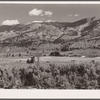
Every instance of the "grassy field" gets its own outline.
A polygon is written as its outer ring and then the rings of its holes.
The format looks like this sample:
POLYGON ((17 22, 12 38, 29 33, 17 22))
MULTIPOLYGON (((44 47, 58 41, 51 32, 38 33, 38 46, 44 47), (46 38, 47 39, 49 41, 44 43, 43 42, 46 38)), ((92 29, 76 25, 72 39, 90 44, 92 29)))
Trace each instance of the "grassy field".
MULTIPOLYGON (((43 56, 39 58, 39 62, 40 60, 39 65, 46 67, 49 66, 50 63, 58 65, 66 65, 67 63, 75 61, 77 63, 87 63, 93 60, 94 60, 98 62, 100 61, 100 57, 91 58, 81 57, 61 57, 47 56, 43 56)), ((36 65, 37 65, 37 56, 35 59, 35 63, 33 64, 28 64, 26 63, 27 59, 31 58, 29 57, 1 57, 0 60, 0 68, 6 68, 10 70, 13 68, 17 68, 15 67, 20 68, 26 68, 30 65, 33 65, 31 66, 36 65)))
POLYGON ((41 62, 37 63, 37 59, 34 63, 30 64, 26 63, 26 60, 30 57, 10 57, 4 58, 6 57, 1 57, 0 60, 0 88, 9 89, 22 89, 20 88, 29 89, 35 89, 33 88, 42 89, 99 89, 100 87, 100 58, 93 58, 75 57, 40 57, 40 61, 41 62))

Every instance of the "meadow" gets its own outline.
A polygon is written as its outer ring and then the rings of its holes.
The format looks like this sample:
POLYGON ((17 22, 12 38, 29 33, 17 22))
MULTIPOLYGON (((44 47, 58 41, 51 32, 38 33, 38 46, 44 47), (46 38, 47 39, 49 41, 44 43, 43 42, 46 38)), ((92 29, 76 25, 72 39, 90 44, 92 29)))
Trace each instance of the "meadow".
POLYGON ((0 88, 9 89, 99 89, 100 87, 100 64, 99 60, 100 58, 91 58, 73 57, 69 57, 65 59, 65 57, 40 57, 40 61, 39 64, 36 60, 35 62, 31 64, 31 63, 29 64, 26 62, 27 58, 17 58, 13 57, 11 58, 7 57, 9 58, 0 58, 0 88))

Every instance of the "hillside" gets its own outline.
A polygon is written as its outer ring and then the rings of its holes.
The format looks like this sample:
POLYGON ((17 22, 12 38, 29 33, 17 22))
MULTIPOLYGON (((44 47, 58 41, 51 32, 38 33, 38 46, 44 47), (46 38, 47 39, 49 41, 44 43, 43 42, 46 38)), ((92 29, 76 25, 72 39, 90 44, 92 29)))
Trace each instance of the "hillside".
POLYGON ((28 48, 30 49, 34 48, 35 50, 38 46, 41 51, 41 47, 42 47, 46 50, 55 50, 55 49, 68 52, 69 50, 72 51, 79 50, 83 50, 83 51, 87 49, 100 49, 100 19, 97 19, 94 17, 90 18, 85 18, 75 22, 49 22, 35 23, 37 22, 26 24, 20 24, 12 26, 8 26, 6 25, 0 26, 0 47, 4 48, 8 46, 9 48, 9 46, 13 48, 14 47, 28 48))

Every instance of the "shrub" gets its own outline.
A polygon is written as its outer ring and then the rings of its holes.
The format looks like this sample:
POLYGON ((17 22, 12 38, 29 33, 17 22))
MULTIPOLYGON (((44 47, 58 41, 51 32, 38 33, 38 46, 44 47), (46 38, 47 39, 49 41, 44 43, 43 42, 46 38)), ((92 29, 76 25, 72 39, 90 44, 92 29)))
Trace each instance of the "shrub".
POLYGON ((0 69, 0 88, 4 88, 8 89, 15 88, 19 89, 22 88, 29 88, 46 89, 99 89, 100 87, 100 69, 98 68, 100 65, 100 63, 94 62, 96 61, 86 62, 76 63, 76 61, 71 61, 67 63, 65 64, 67 65, 59 65, 51 63, 50 62, 48 67, 41 66, 38 68, 34 63, 34 65, 30 65, 25 68, 18 68, 17 66, 12 68, 11 71, 8 69, 0 69))
POLYGON ((60 56, 60 53, 57 51, 53 52, 52 53, 51 51, 50 56, 60 56))

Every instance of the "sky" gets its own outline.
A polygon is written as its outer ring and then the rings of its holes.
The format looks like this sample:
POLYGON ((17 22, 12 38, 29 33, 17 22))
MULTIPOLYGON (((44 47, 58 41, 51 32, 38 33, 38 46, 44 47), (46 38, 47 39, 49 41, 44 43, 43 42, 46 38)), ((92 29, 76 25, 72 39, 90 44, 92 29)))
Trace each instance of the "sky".
POLYGON ((100 4, 0 4, 0 25, 12 25, 22 23, 40 22, 43 21, 48 22, 52 21, 63 22, 73 22, 79 20, 83 18, 94 17, 94 16, 98 18, 100 18, 100 4))

